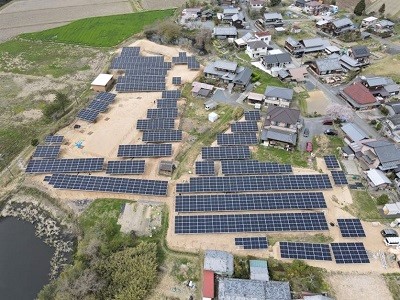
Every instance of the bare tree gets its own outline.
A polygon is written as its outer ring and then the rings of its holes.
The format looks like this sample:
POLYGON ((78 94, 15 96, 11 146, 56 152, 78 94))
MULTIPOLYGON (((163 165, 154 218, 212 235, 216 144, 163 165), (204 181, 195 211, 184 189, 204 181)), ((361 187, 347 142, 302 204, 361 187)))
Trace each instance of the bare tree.
POLYGON ((353 110, 349 107, 344 105, 336 104, 332 104, 327 107, 326 113, 331 119, 336 120, 340 119, 343 120, 349 121, 353 120, 353 110))

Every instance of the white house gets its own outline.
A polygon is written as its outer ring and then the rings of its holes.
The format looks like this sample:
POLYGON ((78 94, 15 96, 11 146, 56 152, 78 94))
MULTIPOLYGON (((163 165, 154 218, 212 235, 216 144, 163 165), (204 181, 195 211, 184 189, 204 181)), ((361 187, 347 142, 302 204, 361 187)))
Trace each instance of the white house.
POLYGON ((245 51, 248 56, 253 59, 258 58, 267 54, 268 49, 268 45, 265 42, 257 40, 255 41, 249 41, 247 44, 247 46, 245 51))
POLYGON ((369 183, 373 188, 378 189, 380 188, 383 189, 390 185, 391 183, 390 179, 380 170, 376 169, 370 169, 370 170, 366 172, 366 173, 369 183))
POLYGON ((249 3, 249 8, 253 10, 260 10, 263 6, 265 2, 265 0, 250 0, 249 3))
POLYGON ((256 35, 254 35, 256 39, 264 42, 269 45, 270 45, 271 39, 271 33, 267 31, 261 31, 256 33, 254 34, 256 35))
POLYGON ((361 23, 361 27, 367 27, 375 25, 376 21, 377 23, 378 18, 371 16, 370 17, 364 18, 361 23))

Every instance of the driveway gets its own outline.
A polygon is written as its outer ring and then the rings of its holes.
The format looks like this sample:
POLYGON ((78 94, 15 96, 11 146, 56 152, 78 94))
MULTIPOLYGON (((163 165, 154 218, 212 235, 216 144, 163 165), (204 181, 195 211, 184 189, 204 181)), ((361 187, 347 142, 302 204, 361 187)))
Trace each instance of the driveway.
POLYGON ((298 140, 298 146, 299 150, 304 151, 306 146, 306 142, 310 141, 312 142, 314 136, 320 135, 323 134, 326 129, 332 128, 334 127, 326 125, 322 125, 324 118, 325 117, 319 117, 317 118, 304 118, 304 125, 302 129, 299 133, 298 140), (308 128, 309 130, 309 135, 310 136, 306 137, 303 136, 304 128, 308 128))

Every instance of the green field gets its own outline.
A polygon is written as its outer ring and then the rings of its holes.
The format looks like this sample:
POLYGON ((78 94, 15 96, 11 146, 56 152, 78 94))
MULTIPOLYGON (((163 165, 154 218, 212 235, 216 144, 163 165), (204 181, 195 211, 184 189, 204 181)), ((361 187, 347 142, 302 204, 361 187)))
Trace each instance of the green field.
POLYGON ((144 27, 158 20, 164 19, 173 15, 174 11, 173 9, 166 10, 150 11, 119 15, 88 18, 75 21, 67 25, 39 32, 20 35, 22 38, 34 40, 58 42, 83 45, 97 47, 111 47, 117 45, 129 37, 142 31, 144 27))

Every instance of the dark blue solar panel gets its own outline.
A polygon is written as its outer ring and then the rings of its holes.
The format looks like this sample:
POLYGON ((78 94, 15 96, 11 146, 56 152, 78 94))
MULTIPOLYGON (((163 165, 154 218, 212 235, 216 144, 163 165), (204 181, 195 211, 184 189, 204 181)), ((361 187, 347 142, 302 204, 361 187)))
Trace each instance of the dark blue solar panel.
POLYGON ((260 111, 249 111, 244 113, 245 117, 245 120, 248 121, 260 121, 261 119, 260 111))
POLYGON ((165 98, 163 99, 157 99, 157 108, 177 108, 177 103, 178 99, 173 99, 165 98))
POLYGON ((107 166, 106 173, 109 174, 143 174, 145 169, 145 160, 132 160, 128 161, 109 161, 107 166))
POLYGON ((240 238, 235 238, 235 245, 242 249, 247 250, 266 249, 268 248, 268 242, 266 237, 238 237, 240 238))
POLYGON ((329 170, 334 169, 340 169, 340 166, 338 161, 334 155, 330 155, 328 156, 324 156, 324 160, 326 165, 329 170))
POLYGON ((246 121, 242 122, 237 122, 231 125, 231 131, 234 132, 258 132, 258 126, 256 121, 246 121))
POLYGON ((82 158, 80 159, 59 159, 37 160, 30 160, 28 164, 26 169, 26 173, 66 173, 87 172, 91 172, 102 171, 103 169, 104 158, 82 158))
POLYGON ((64 136, 52 135, 50 135, 45 137, 45 141, 43 141, 47 144, 61 144, 63 142, 64 136))
POLYGON ((340 230, 343 237, 364 237, 366 236, 362 225, 360 220, 358 219, 338 219, 338 225, 340 230))
POLYGON ((32 156, 34 158, 57 158, 59 154, 60 150, 60 145, 38 145, 36 149, 32 156))
POLYGON ((331 171, 331 172, 335 185, 347 185, 348 183, 347 179, 343 171, 331 171))
POLYGON ((215 175, 215 169, 214 162, 212 161, 197 161, 195 164, 195 171, 196 175, 209 175, 207 176, 215 175))
POLYGON ((282 258, 301 259, 312 260, 324 260, 331 261, 332 259, 330 248, 328 244, 311 243, 291 242, 280 242, 280 252, 282 258))
POLYGON ((162 119, 146 119, 138 120, 137 123, 136 129, 144 131, 151 130, 174 129, 175 125, 175 120, 172 118, 164 118, 162 119))
POLYGON ((99 114, 99 111, 96 111, 88 109, 85 108, 78 112, 77 117, 78 118, 92 123, 95 122, 99 114))
POLYGON ((147 113, 147 117, 148 119, 155 118, 176 118, 178 115, 178 109, 176 108, 163 108, 159 109, 148 109, 147 113))
POLYGON ((293 171, 291 165, 281 164, 276 163, 272 162, 261 162, 254 160, 240 160, 242 161, 234 160, 227 160, 221 162, 222 170, 223 175, 240 175, 263 174, 277 174, 292 173, 293 171))
POLYGON ((98 100, 93 100, 88 106, 87 108, 91 110, 100 112, 104 112, 108 109, 109 103, 104 101, 98 100))
POLYGON ((105 92, 100 92, 100 93, 96 95, 95 99, 98 100, 100 100, 105 102, 112 103, 114 100, 116 96, 116 94, 105 92))
POLYGON ((119 145, 117 157, 122 157, 129 158, 150 157, 166 157, 172 155, 172 144, 160 144, 158 145, 119 145))
POLYGON ((249 132, 245 133, 239 133, 219 134, 217 136, 217 141, 218 145, 225 145, 223 146, 230 145, 254 145, 258 144, 258 140, 257 135, 255 132, 249 132))
POLYGON ((356 242, 354 243, 331 243, 332 250, 336 263, 340 264, 353 263, 368 263, 370 262, 365 248, 363 244, 364 243, 356 242))
POLYGON ((162 93, 162 98, 172 98, 179 99, 181 96, 181 91, 179 90, 164 90, 162 93))

